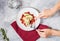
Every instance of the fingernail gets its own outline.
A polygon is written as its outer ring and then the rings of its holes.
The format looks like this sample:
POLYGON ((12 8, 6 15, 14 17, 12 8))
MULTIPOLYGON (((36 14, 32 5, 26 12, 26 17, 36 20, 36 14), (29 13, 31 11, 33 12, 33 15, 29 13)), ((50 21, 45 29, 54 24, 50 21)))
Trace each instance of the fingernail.
POLYGON ((45 31, 41 31, 39 32, 43 32, 45 31))

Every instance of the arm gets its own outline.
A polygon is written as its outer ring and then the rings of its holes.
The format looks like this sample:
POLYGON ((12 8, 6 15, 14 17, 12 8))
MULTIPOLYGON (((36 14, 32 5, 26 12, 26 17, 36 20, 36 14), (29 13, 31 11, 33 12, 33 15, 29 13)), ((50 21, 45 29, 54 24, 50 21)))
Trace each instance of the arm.
POLYGON ((53 8, 49 9, 45 9, 39 14, 38 18, 47 18, 55 14, 55 12, 57 12, 60 8, 60 2, 58 2, 53 8))
POLYGON ((38 29, 36 30, 40 37, 46 38, 50 36, 60 36, 60 31, 52 29, 41 29, 43 30, 38 29), (42 31, 43 31, 43 32, 42 33, 42 31))
POLYGON ((58 3, 51 9, 50 10, 51 13, 53 14, 57 11, 59 10, 60 6, 60 2, 58 3))
POLYGON ((60 31, 56 30, 52 30, 52 35, 55 36, 60 36, 60 31))

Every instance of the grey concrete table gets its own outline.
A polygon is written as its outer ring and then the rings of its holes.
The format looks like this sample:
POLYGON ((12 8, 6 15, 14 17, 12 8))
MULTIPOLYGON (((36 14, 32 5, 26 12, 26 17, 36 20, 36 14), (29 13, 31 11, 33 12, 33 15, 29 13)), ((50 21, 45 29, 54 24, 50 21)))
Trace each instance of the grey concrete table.
MULTIPOLYGON (((9 36, 10 41, 23 41, 17 34, 14 30, 10 24, 14 21, 16 20, 16 16, 18 13, 20 9, 12 9, 7 6, 7 1, 9 0, 0 0, 0 27, 4 28, 6 31, 8 38, 9 36)), ((44 9, 48 8, 48 9, 53 7, 58 1, 59 0, 22 0, 22 4, 23 2, 22 7, 22 8, 25 7, 32 7, 36 8, 41 11, 44 9)), ((60 30, 60 13, 59 15, 60 12, 58 10, 55 15, 52 17, 45 19, 41 19, 43 20, 42 23, 43 24, 47 25, 53 28, 53 29, 57 29, 60 30)), ((52 36, 48 38, 40 38, 36 41, 60 41, 60 37, 52 36)))

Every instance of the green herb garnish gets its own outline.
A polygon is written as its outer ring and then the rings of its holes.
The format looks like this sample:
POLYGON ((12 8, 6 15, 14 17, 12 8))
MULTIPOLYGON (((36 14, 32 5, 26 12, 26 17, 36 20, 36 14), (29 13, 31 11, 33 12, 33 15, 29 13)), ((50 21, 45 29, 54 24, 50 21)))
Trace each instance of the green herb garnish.
POLYGON ((8 39, 5 31, 2 27, 1 29, 1 33, 2 31, 3 38, 5 41, 9 41, 9 37, 8 39))

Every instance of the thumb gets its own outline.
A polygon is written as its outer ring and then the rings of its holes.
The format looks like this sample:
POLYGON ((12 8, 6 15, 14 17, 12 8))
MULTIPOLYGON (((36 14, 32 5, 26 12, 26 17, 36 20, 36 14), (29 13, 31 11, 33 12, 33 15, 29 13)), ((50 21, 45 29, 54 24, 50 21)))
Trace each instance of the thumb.
POLYGON ((35 30, 39 33, 42 33, 45 32, 39 29, 35 30))
POLYGON ((36 30, 39 36, 40 36, 40 30, 36 29, 38 30, 36 30))
POLYGON ((45 14, 39 13, 38 17, 36 18, 42 18, 44 15, 45 14))
POLYGON ((37 32, 40 33, 40 29, 36 29, 37 32))

